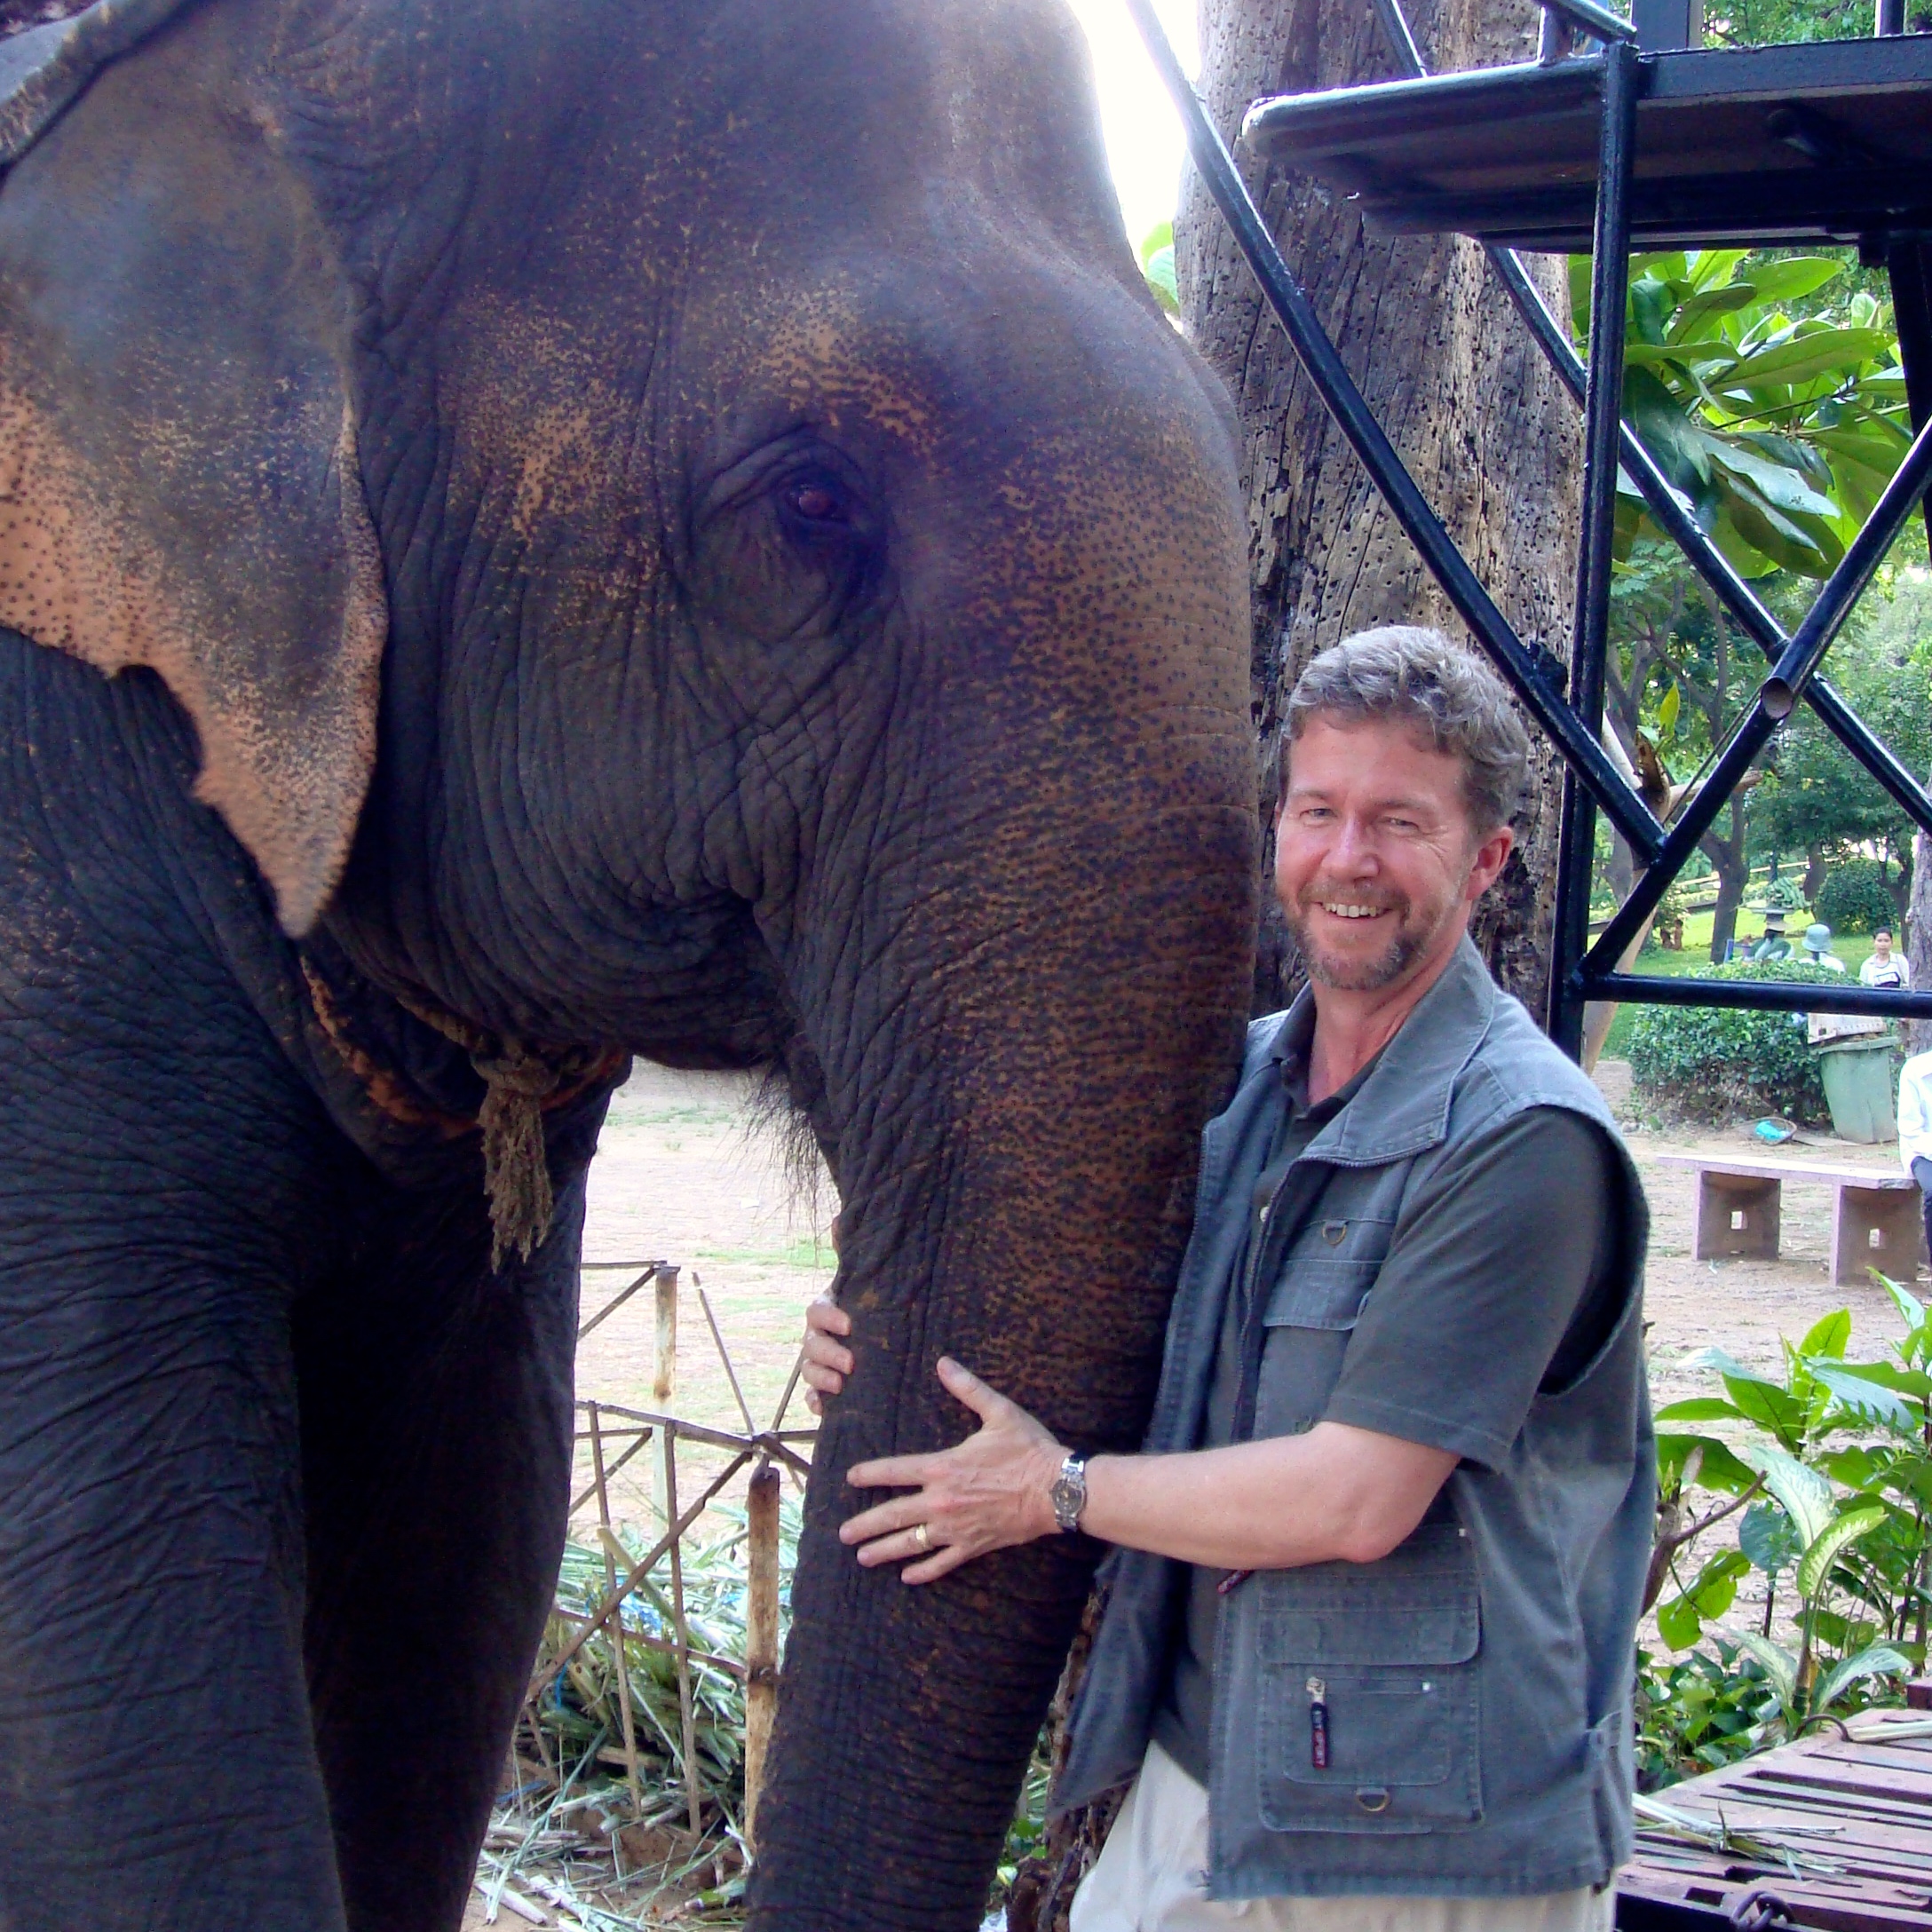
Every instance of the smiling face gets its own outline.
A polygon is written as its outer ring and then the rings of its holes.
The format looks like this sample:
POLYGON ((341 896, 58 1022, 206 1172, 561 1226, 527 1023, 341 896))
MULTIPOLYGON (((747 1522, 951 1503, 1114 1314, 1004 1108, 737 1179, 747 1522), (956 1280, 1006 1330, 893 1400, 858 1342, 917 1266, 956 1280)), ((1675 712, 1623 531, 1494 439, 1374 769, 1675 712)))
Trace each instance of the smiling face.
POLYGON ((1470 822, 1461 759, 1435 748, 1407 723, 1317 716, 1293 743, 1277 838, 1276 884, 1284 916, 1315 983, 1342 993, 1382 993, 1434 978, 1464 932, 1475 901, 1500 873, 1514 841, 1507 825, 1483 834, 1470 822))

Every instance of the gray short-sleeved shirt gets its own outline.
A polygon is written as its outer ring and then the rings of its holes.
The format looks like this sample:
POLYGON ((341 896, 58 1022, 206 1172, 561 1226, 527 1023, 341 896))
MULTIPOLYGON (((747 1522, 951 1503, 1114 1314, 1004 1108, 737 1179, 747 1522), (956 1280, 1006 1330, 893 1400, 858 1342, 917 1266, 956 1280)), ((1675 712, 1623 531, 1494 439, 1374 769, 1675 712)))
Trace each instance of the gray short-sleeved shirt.
MULTIPOLYGON (((1326 1337, 1343 1356, 1323 1418, 1446 1450, 1488 1466, 1508 1452, 1539 1389, 1563 1387, 1595 1354, 1618 1312, 1611 1148, 1583 1117, 1558 1108, 1534 1108, 1447 1152, 1389 1253, 1356 1328, 1326 1337)), ((1195 1566, 1175 1638, 1168 1693, 1155 1719, 1154 1738, 1197 1780, 1207 1783, 1214 1653, 1224 1571, 1195 1566)), ((1267 1167, 1249 1204, 1251 1247, 1259 1236, 1258 1215, 1310 1142, 1351 1101, 1374 1064, 1323 1104, 1308 1105, 1305 1060, 1292 1053, 1282 1065, 1286 1102, 1267 1167)), ((1200 1447, 1232 1441, 1241 1367, 1242 1297, 1230 1293, 1200 1447)))

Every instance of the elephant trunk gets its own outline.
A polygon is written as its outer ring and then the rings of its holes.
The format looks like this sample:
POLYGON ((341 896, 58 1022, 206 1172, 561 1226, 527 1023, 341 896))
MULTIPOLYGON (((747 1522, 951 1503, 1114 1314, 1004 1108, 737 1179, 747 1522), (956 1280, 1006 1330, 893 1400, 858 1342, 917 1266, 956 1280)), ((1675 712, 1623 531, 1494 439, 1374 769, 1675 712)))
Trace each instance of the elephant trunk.
POLYGON ((1254 928, 1254 789, 1244 715, 1224 705, 1147 714, 1123 746, 1119 714, 1083 732, 1055 717, 1051 764, 1026 756, 1033 732, 1004 726, 1012 782, 966 790, 1002 803, 959 815, 960 832, 931 859, 851 1009, 860 1030, 830 1049, 825 1073, 843 1211, 839 1298, 853 1316, 856 1370, 821 1431, 809 1493, 772 1778, 762 1799, 754 1923, 762 1928, 972 1928, 1100 1551, 1084 1539, 1058 1538, 977 1560, 932 1586, 907 1588, 894 1570, 863 1571, 835 1532, 866 1500, 843 1481, 853 1462, 957 1442, 972 1422, 936 1382, 936 1358, 952 1354, 1041 1418, 1062 1441, 1091 1451, 1136 1447, 1152 1401, 1168 1304, 1191 1215, 1199 1131, 1237 1065, 1254 928))

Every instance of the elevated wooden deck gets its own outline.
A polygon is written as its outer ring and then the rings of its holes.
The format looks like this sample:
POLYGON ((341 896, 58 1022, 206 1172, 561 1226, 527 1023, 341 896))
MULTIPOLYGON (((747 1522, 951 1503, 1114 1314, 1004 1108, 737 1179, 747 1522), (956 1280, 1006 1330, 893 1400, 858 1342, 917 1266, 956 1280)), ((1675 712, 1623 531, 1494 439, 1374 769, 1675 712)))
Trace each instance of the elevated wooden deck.
POLYGON ((1848 1932, 1932 1931, 1932 1712, 1915 1710, 1864 1714, 1849 1721, 1849 1737, 1833 1724, 1810 1738, 1640 1800, 1636 1857, 1619 1878, 1619 1932, 1662 1932, 1754 1924, 1750 1894, 1768 1895, 1781 1904, 1783 1914, 1761 1922, 1848 1932))

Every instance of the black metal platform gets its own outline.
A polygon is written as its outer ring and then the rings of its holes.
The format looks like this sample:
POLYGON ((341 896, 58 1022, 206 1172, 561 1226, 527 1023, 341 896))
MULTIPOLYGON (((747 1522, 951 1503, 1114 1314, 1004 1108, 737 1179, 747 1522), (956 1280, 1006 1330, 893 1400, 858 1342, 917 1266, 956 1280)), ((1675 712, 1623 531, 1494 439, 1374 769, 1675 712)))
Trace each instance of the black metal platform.
MULTIPOLYGON (((1629 220, 1632 243, 1647 248, 1859 242, 1878 233, 1932 234, 1932 36, 1915 36, 1725 51, 1675 51, 1639 57, 1629 220)), ((1370 226, 1391 233, 1455 232, 1523 249, 1583 253, 1592 247, 1605 59, 1600 55, 1261 100, 1246 117, 1244 143, 1355 195, 1370 226)))

